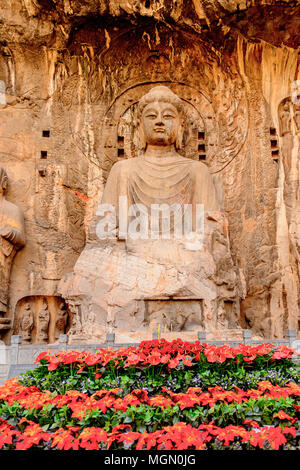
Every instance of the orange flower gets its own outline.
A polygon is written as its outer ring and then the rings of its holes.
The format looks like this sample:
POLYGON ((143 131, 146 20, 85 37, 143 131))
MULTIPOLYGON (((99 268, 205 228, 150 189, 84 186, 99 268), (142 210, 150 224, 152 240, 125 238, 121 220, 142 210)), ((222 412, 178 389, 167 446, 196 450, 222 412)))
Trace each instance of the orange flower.
POLYGON ((292 417, 284 412, 285 411, 281 410, 279 412, 273 415, 273 418, 277 417, 282 420, 286 419, 289 420, 293 420, 293 417, 292 417))
POLYGON ((297 435, 297 429, 294 427, 284 427, 282 431, 283 434, 290 434, 295 438, 297 435))
POLYGON ((81 448, 83 448, 87 450, 98 450, 99 448, 99 443, 102 442, 106 443, 107 439, 107 432, 99 428, 93 427, 89 427, 91 428, 86 428, 82 431, 78 437, 80 444, 79 444, 81 448))
POLYGON ((19 425, 25 422, 29 423, 23 433, 18 436, 18 440, 16 446, 16 450, 26 450, 34 445, 38 445, 41 440, 46 441, 50 440, 50 435, 42 430, 42 428, 37 424, 24 418, 19 421, 19 425))
POLYGON ((69 430, 66 430, 62 428, 61 428, 51 435, 51 436, 53 440, 52 441, 51 447, 56 447, 60 450, 71 450, 69 449, 78 450, 79 448, 79 440, 74 437, 72 431, 68 429, 69 430))
POLYGON ((174 404, 174 403, 171 399, 164 397, 160 395, 156 395, 156 396, 150 398, 149 403, 149 404, 153 406, 157 406, 162 408, 166 408, 169 406, 173 406, 174 404))
POLYGON ((124 442, 127 446, 131 444, 135 441, 140 438, 141 434, 138 432, 128 431, 128 432, 121 434, 118 438, 118 442, 124 442))
POLYGON ((245 357, 244 355, 243 360, 247 362, 253 361, 257 356, 256 355, 252 355, 252 356, 245 357))
POLYGON ((243 422, 244 425, 248 427, 249 425, 249 427, 258 428, 260 427, 258 423, 255 420, 245 419, 243 422))
POLYGON ((217 436, 219 440, 224 441, 224 445, 228 447, 229 443, 234 441, 235 437, 246 437, 247 433, 248 432, 241 427, 242 426, 236 426, 230 425, 222 429, 220 427, 220 429, 217 436))
POLYGON ((168 365, 168 367, 169 369, 176 368, 178 365, 180 361, 179 357, 178 356, 176 357, 171 359, 168 365))
POLYGON ((183 356, 182 359, 183 363, 187 366, 193 366, 193 364, 190 357, 183 356))
POLYGON ((13 427, 9 424, 3 420, 0 419, 0 449, 2 449, 5 444, 11 444, 13 443, 13 439, 21 434, 21 432, 13 429, 13 427))

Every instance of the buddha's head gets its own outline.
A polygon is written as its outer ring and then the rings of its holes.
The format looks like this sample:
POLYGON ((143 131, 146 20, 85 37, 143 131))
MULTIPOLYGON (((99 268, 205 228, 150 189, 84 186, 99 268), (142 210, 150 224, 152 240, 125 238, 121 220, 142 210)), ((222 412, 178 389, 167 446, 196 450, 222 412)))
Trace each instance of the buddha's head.
POLYGON ((168 146, 174 144, 176 149, 181 148, 184 128, 183 119, 183 101, 167 87, 163 86, 156 86, 141 98, 138 104, 138 118, 140 141, 140 147, 145 150, 147 145, 162 146, 168 146))
POLYGON ((0 168, 0 194, 4 194, 7 189, 8 185, 8 177, 6 172, 1 166, 0 168))

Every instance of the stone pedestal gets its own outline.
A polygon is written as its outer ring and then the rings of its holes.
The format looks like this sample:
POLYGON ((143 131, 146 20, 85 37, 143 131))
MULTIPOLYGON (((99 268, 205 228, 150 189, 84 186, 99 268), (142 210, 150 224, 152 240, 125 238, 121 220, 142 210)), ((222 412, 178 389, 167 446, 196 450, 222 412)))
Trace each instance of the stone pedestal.
POLYGON ((209 339, 222 339, 226 330, 228 339, 242 339, 242 331, 239 327, 238 296, 237 279, 229 248, 225 217, 219 211, 205 214, 205 228, 202 248, 190 241, 178 240, 99 240, 88 243, 76 264, 73 272, 66 276, 60 284, 59 289, 73 313, 72 326, 69 332, 71 341, 103 341, 107 332, 113 332, 120 336, 122 341, 150 339, 153 332, 159 330, 168 334, 184 333, 187 339, 194 338, 196 331, 205 329, 208 333, 209 339))

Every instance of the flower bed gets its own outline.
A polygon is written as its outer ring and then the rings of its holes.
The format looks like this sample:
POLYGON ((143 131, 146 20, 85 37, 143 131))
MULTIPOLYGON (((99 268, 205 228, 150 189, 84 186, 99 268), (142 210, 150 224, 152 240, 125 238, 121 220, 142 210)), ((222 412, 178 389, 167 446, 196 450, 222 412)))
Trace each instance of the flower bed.
POLYGON ((267 344, 252 347, 241 345, 235 348, 227 346, 209 346, 195 342, 157 340, 140 343, 138 347, 117 350, 105 349, 92 352, 72 351, 55 353, 47 352, 40 354, 36 362, 40 363, 39 367, 22 375, 18 380, 10 379, 0 390, 0 448, 5 449, 118 449, 156 449, 161 450, 208 449, 299 449, 299 421, 300 403, 299 368, 291 361, 294 351, 285 346, 278 347, 267 344))

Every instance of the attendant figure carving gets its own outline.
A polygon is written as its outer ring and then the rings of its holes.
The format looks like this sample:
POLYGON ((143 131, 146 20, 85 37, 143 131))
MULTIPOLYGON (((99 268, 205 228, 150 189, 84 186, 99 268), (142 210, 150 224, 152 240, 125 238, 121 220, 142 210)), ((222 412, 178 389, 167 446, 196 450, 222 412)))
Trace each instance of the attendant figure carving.
POLYGON ((38 343, 46 343, 48 340, 48 330, 49 326, 50 316, 47 304, 43 302, 43 305, 41 309, 38 314, 37 333, 37 338, 36 338, 38 343))
POLYGON ((296 128, 296 131, 297 133, 300 132, 300 103, 296 103, 295 105, 294 103, 294 120, 296 128))
POLYGON ((66 309, 66 305, 62 302, 59 307, 56 313, 55 330, 55 340, 58 340, 60 335, 65 333, 65 331, 68 319, 68 313, 66 309))
POLYGON ((289 102, 285 102, 283 106, 279 116, 280 116, 281 131, 281 135, 283 136, 287 134, 291 133, 291 122, 290 107, 289 102))
POLYGON ((20 327, 19 329, 24 343, 31 343, 32 331, 34 327, 34 318, 33 313, 31 307, 29 303, 27 303, 21 315, 19 322, 20 327))

